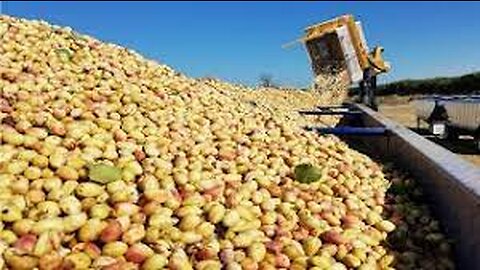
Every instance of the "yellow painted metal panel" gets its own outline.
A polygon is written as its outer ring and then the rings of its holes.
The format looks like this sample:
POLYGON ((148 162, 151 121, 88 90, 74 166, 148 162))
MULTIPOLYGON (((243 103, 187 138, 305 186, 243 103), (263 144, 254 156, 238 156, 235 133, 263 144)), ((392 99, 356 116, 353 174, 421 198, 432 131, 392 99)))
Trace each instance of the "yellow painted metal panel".
POLYGON ((331 20, 326 22, 310 26, 305 29, 305 35, 302 40, 304 42, 318 38, 325 35, 329 33, 335 32, 336 29, 343 26, 347 26, 352 42, 352 44, 355 49, 360 66, 364 69, 369 66, 368 57, 368 53, 364 47, 362 42, 361 37, 352 15, 344 15, 331 20))

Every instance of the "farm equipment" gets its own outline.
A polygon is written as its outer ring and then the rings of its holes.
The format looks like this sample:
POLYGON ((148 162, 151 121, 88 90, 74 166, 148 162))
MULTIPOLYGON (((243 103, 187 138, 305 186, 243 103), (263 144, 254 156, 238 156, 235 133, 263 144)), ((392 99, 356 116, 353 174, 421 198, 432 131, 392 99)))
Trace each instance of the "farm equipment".
POLYGON ((414 105, 417 118, 417 128, 419 128, 421 121, 428 123, 430 132, 441 139, 457 139, 459 135, 470 135, 474 137, 477 149, 480 151, 480 96, 470 95, 458 95, 456 96, 427 96, 414 100, 414 105))
MULTIPOLYGON (((353 15, 344 15, 334 19, 307 27, 303 37, 297 41, 304 43, 309 56, 313 72, 316 77, 340 76, 342 80, 351 85, 355 84, 359 84, 360 93, 357 101, 366 105, 374 110, 377 110, 377 105, 375 101, 375 91, 377 83, 377 75, 390 71, 390 64, 383 59, 382 55, 384 48, 376 45, 369 53, 368 45, 364 36, 361 23, 359 21, 355 21, 353 15)), ((357 125, 331 128, 313 128, 315 131, 326 134, 330 134, 360 136, 383 136, 389 131, 382 129, 373 129, 362 126, 358 121, 354 121, 357 125)), ((334 106, 318 107, 313 111, 299 111, 303 114, 314 115, 343 115, 345 118, 358 119, 359 113, 351 104, 345 104, 341 106, 334 106)))
POLYGON ((376 111, 377 108, 374 92, 376 88, 377 75, 390 71, 390 64, 384 61, 382 55, 384 48, 380 46, 376 46, 369 52, 368 46, 364 36, 361 23, 359 21, 355 21, 353 15, 344 15, 334 19, 307 27, 304 36, 298 40, 304 43, 309 55, 313 72, 316 77, 325 75, 340 74, 344 71, 347 71, 341 78, 351 84, 359 84, 360 92, 358 101, 365 104, 376 111))

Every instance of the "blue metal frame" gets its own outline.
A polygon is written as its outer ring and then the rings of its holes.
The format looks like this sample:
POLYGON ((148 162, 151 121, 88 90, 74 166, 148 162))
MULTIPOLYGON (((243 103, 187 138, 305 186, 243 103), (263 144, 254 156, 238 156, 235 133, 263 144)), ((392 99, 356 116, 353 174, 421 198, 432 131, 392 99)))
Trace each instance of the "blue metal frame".
POLYGON ((358 111, 330 111, 332 110, 318 111, 300 110, 299 112, 300 114, 309 115, 361 115, 362 113, 358 111))
POLYGON ((329 127, 325 128, 315 127, 306 127, 306 130, 311 131, 315 131, 322 134, 346 135, 371 136, 386 136, 388 132, 387 128, 381 127, 356 127, 345 126, 341 127, 329 127))

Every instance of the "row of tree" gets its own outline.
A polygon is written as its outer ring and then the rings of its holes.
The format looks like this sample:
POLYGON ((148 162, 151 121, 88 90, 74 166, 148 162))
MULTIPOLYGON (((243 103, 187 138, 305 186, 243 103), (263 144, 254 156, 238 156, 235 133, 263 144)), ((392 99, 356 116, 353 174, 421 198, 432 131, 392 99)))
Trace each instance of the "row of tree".
MULTIPOLYGON (((427 79, 411 80, 405 80, 379 85, 376 93, 380 96, 393 95, 404 95, 402 96, 417 95, 439 94, 443 95, 480 93, 480 72, 468 74, 462 76, 454 77, 440 77, 427 79)), ((350 93, 353 95, 357 93, 359 87, 356 87, 351 89, 350 93)))

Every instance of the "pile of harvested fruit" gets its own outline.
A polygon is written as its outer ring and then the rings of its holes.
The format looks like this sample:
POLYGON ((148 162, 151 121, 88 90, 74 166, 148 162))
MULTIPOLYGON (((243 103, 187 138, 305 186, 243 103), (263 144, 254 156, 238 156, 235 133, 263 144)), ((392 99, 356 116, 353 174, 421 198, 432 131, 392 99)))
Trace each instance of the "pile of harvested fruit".
POLYGON ((388 219, 396 224, 396 229, 388 235, 387 241, 387 245, 393 256, 396 260, 395 269, 454 269, 451 253, 451 241, 445 238, 445 234, 442 234, 439 222, 434 219, 428 206, 424 200, 422 191, 412 178, 398 170, 394 170, 390 167, 385 168, 386 177, 391 180, 391 185, 386 195, 384 209, 384 214, 388 219))
POLYGON ((0 268, 15 269, 233 269, 389 269, 395 265, 426 267, 426 262, 439 262, 434 268, 451 269, 449 246, 433 219, 423 220, 424 208, 411 205, 406 195, 386 196, 390 181, 406 184, 406 180, 395 175, 386 178, 380 166, 333 136, 320 136, 304 131, 295 121, 236 98, 232 92, 182 75, 167 67, 145 59, 130 50, 42 22, 0 16, 0 268), (401 249, 390 248, 401 240, 401 249), (422 241, 421 233, 432 235, 422 241))
POLYGON ((347 95, 347 87, 338 80, 324 82, 332 87, 329 89, 313 89, 315 88, 301 90, 297 89, 291 89, 285 90, 277 88, 268 88, 260 87, 252 89, 241 85, 234 85, 214 79, 202 79, 201 81, 210 86, 216 89, 228 90, 225 94, 229 94, 232 98, 237 99, 267 111, 272 114, 276 114, 281 118, 293 121, 298 125, 302 126, 313 125, 334 126, 340 118, 336 116, 302 116, 296 112, 300 110, 309 109, 313 109, 317 106, 322 105, 333 105, 342 103, 347 95))

